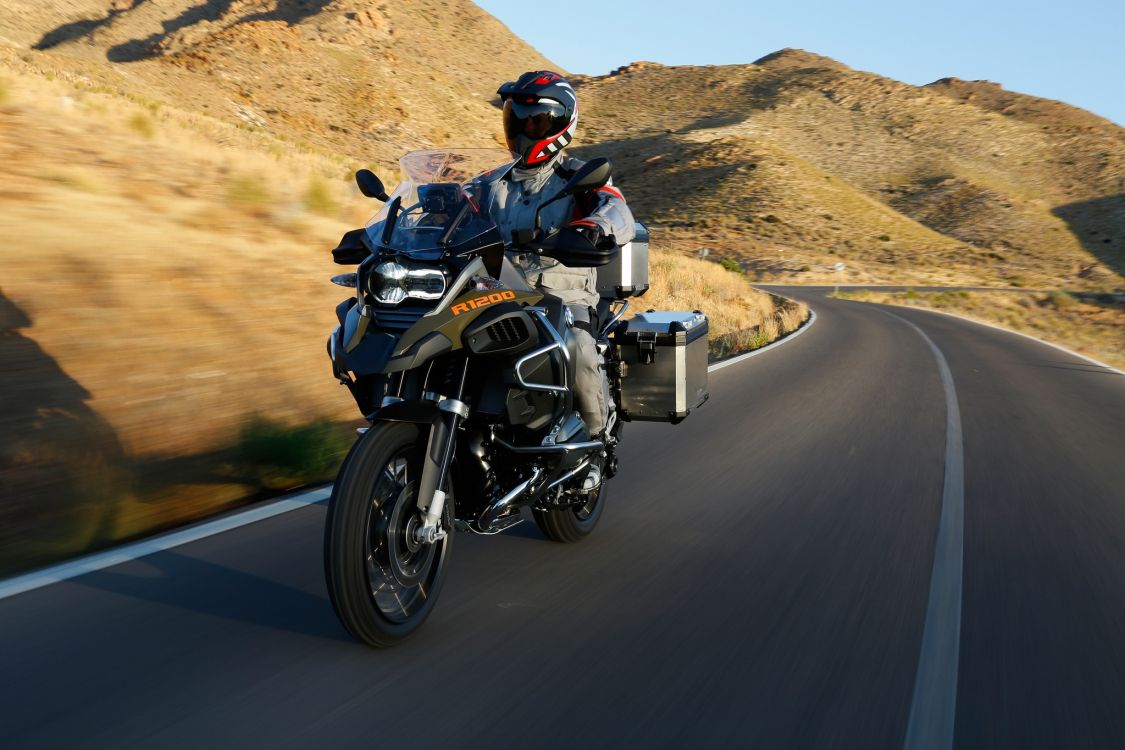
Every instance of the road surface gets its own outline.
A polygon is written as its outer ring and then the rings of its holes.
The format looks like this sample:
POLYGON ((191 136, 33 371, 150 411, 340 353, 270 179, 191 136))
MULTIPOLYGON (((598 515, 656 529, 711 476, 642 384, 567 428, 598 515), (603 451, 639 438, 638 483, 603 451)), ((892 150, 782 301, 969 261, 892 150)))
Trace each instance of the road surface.
POLYGON ((934 313, 823 298, 824 289, 790 288, 783 293, 809 301, 819 317, 806 334, 711 375, 711 401, 679 426, 630 424, 606 514, 593 537, 573 547, 548 543, 529 522, 493 539, 457 535, 450 576, 433 616, 415 638, 393 651, 374 651, 348 640, 326 599, 321 560, 323 505, 312 506, 154 555, 0 601, 0 746, 5 748, 398 747, 1125 748, 1125 377, 1032 341, 934 313))

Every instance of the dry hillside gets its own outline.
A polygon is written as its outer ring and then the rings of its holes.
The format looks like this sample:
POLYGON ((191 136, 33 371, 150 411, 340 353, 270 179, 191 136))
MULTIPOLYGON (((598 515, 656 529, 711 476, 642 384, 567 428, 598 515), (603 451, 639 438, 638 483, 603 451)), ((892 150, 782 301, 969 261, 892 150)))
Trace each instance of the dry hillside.
POLYGON ((641 62, 581 83, 586 141, 597 141, 586 153, 605 152, 616 159, 618 178, 636 207, 659 223, 688 229, 685 241, 702 243, 739 257, 766 278, 818 277, 817 272, 844 260, 850 280, 912 280, 1079 287, 1119 287, 1125 263, 1125 129, 1069 105, 1004 91, 995 84, 946 80, 924 87, 910 86, 797 50, 783 50, 748 66, 670 67, 641 62))
POLYGON ((498 84, 528 68, 552 64, 468 0, 400 0, 394 3, 351 0, 81 0, 46 3, 39 0, 9 0, 0 21, 0 43, 46 55, 23 54, 24 62, 33 69, 65 76, 246 127, 260 129, 283 141, 316 147, 354 161, 389 165, 405 149, 438 145, 495 144, 496 116, 490 101, 498 84))
MULTIPOLYGON (((741 259, 764 279, 815 278, 842 259, 850 281, 939 281, 1095 288, 1118 286, 1125 263, 1125 130, 1069 105, 1006 91, 996 84, 943 79, 923 88, 907 85, 799 50, 781 50, 746 66, 669 67, 637 62, 610 75, 582 80, 583 118, 578 153, 608 153, 617 160, 620 179, 640 213, 668 232, 679 247, 705 244, 741 259)), ((332 0, 73 0, 67 4, 12 0, 0 24, 0 42, 49 55, 24 55, 23 64, 267 133, 273 138, 387 168, 404 148, 433 145, 487 145, 496 142, 495 86, 523 69, 553 65, 468 0, 408 0, 397 3, 332 0)))
MULTIPOLYGON (((0 567, 28 564, 175 522, 237 502, 259 483, 214 448, 235 442, 248 414, 264 413, 289 423, 351 416, 348 398, 331 380, 322 348, 341 290, 328 284, 328 247, 372 208, 348 182, 357 165, 374 165, 390 182, 394 157, 418 146, 493 146, 499 133, 494 88, 527 68, 555 67, 468 0, 6 0, 0 26, 0 567)), ((609 153, 636 213, 654 226, 654 243, 673 252, 656 258, 653 299, 685 308, 716 304, 716 330, 761 326, 749 343, 797 324, 801 310, 776 307, 737 276, 686 258, 703 245, 737 258, 765 278, 815 279, 840 259, 853 280, 944 279, 1075 286, 1119 286, 1125 237, 1122 129, 1073 108, 1003 91, 989 84, 946 81, 919 89, 788 49, 746 66, 669 68, 643 63, 579 83, 583 109, 580 154, 609 153)))
MULTIPOLYGON (((492 145, 498 124, 489 99, 494 85, 529 64, 549 64, 469 3, 414 3, 415 17, 355 4, 245 3, 212 3, 195 10, 187 3, 159 3, 73 4, 73 16, 36 21, 37 3, 23 3, 0 18, 0 457, 0 573, 227 508, 259 490, 309 479, 310 472, 247 464, 246 420, 255 413, 291 426, 355 418, 352 400, 331 376, 323 345, 344 290, 327 282, 334 272, 327 249, 375 209, 350 182, 355 167, 373 162, 391 180, 390 160, 406 149, 449 144, 492 145), (478 70, 457 69, 451 59, 475 61, 472 46, 491 43, 494 54, 478 70), (407 51, 423 44, 426 28, 445 42, 420 59, 407 51), (386 24, 366 14, 387 11, 386 24)), ((709 309, 717 333, 761 327, 762 338, 796 326, 802 312, 749 289, 742 278, 702 261, 656 255, 653 304, 709 309)), ((284 437, 304 454, 318 454, 337 444, 300 442, 284 437)))
POLYGON ((374 164, 392 181, 394 159, 404 150, 449 143, 494 144, 493 84, 545 60, 470 2, 257 2, 253 0, 73 0, 67 3, 9 0, 0 16, 0 450, 0 570, 41 561, 210 512, 245 498, 265 481, 230 451, 250 413, 289 423, 354 417, 347 395, 331 380, 322 347, 343 290, 326 282, 333 269, 326 249, 372 210, 345 179, 360 164, 374 164))

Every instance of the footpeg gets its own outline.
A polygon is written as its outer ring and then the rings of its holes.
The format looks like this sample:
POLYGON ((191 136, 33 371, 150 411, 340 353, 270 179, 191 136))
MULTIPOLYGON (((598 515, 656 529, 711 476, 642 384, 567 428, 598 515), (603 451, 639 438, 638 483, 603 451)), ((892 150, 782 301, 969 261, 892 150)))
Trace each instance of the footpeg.
POLYGON ((517 512, 494 521, 491 533, 497 533, 513 527, 523 522, 521 514, 517 512))
POLYGON ((484 535, 494 535, 513 527, 523 522, 521 514, 517 511, 494 520, 486 531, 475 524, 468 526, 468 530, 474 533, 484 535))

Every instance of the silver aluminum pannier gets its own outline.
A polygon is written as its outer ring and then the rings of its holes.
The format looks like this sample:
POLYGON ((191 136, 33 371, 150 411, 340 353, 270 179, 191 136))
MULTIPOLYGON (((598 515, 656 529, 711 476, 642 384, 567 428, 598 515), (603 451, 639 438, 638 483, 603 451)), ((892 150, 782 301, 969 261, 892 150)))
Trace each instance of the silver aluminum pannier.
POLYGON ((603 298, 616 299, 624 299, 643 295, 649 288, 649 234, 647 228, 639 221, 636 225, 636 235, 632 241, 621 247, 616 257, 608 264, 597 269, 597 291, 603 298))
POLYGON ((636 315, 613 333, 612 338, 618 358, 623 364, 619 382, 620 394, 620 416, 627 421, 665 421, 677 423, 707 400, 708 320, 702 312, 664 312, 650 311, 636 315))

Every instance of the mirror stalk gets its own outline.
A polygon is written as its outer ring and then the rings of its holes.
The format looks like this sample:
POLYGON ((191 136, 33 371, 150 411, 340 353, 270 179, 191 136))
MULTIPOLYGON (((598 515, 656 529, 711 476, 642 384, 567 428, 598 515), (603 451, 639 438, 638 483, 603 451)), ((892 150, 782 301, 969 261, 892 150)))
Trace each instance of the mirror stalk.
POLYGON ((381 241, 384 246, 389 244, 401 205, 401 197, 396 197, 390 205, 387 216, 384 220, 384 225, 381 237, 381 241))

